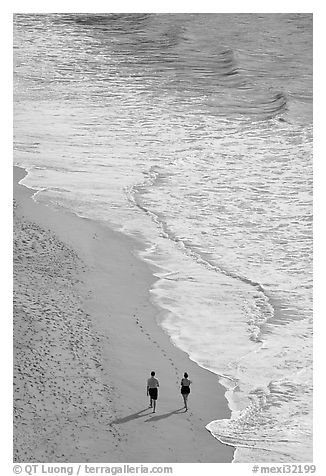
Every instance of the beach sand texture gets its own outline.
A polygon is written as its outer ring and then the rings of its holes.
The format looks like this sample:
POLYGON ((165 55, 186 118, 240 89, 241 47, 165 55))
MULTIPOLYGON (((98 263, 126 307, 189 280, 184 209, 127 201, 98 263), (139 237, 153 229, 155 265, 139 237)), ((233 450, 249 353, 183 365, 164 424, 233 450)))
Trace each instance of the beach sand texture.
POLYGON ((148 266, 134 254, 143 245, 135 240, 114 231, 97 222, 35 203, 31 198, 33 192, 18 183, 27 172, 14 166, 14 462, 231 462, 234 448, 219 443, 205 428, 206 424, 218 418, 228 418, 230 414, 222 389, 215 375, 201 368, 173 345, 156 321, 159 311, 151 302, 149 290, 155 279, 148 266), (151 413, 146 394, 146 382, 151 370, 155 370, 160 383, 159 399, 156 414, 151 413), (193 381, 188 413, 184 412, 179 382, 185 370, 193 381))

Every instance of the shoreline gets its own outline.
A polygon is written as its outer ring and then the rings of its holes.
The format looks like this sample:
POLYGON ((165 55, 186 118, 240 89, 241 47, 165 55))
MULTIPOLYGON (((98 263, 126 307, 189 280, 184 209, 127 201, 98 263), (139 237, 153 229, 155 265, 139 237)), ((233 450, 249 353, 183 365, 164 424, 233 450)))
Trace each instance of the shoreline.
MULTIPOLYGON (((59 434, 48 442, 43 441, 44 457, 49 446, 54 447, 53 461, 68 461, 119 462, 231 462, 235 449, 220 442, 212 436, 205 427, 211 421, 230 417, 224 388, 218 381, 218 377, 189 359, 188 355, 173 345, 169 337, 158 324, 155 318, 161 311, 151 302, 149 290, 156 279, 147 264, 137 257, 135 251, 141 249, 141 243, 100 223, 40 204, 31 199, 32 190, 18 183, 26 174, 26 170, 14 166, 14 195, 18 205, 16 212, 20 223, 32 223, 38 227, 34 233, 34 239, 45 231, 47 235, 43 237, 43 251, 50 235, 57 244, 56 252, 63 245, 69 256, 73 256, 69 276, 74 275, 69 294, 77 294, 83 319, 78 321, 89 340, 84 353, 77 356, 87 370, 87 375, 82 373, 83 391, 71 381, 63 390, 62 398, 68 398, 66 393, 77 394, 80 398, 78 405, 83 409, 83 417, 65 416, 61 410, 47 410, 45 418, 60 420, 57 430, 59 434), (155 416, 149 411, 146 393, 146 380, 153 368, 160 382, 159 400, 155 416), (188 372, 193 383, 188 413, 184 413, 179 384, 184 371, 188 372), (90 374, 96 383, 95 390, 85 384, 90 374), (58 443, 64 432, 65 448, 58 443), (94 413, 94 398, 99 412, 94 413), (69 434, 72 422, 75 430, 69 434), (101 434, 100 442, 94 438, 101 434)), ((50 308, 48 317, 59 326, 71 324, 70 340, 82 340, 74 327, 74 309, 71 308, 68 323, 50 308)), ((37 391, 34 396, 34 415, 24 422, 28 429, 34 427, 40 411, 40 399, 37 391)), ((58 379, 59 365, 50 367, 56 379, 58 379)), ((27 269, 22 268, 21 273, 25 274, 25 286, 29 287, 27 269)), ((29 248, 32 254, 31 259, 38 262, 41 258, 29 248)), ((19 323, 22 318, 19 312, 14 314, 14 321, 19 323)), ((58 335, 51 335, 55 344, 59 344, 58 335)), ((33 329, 33 337, 38 336, 41 331, 33 329)), ((60 370, 67 377, 67 365, 60 370)), ((66 362, 71 363, 71 355, 66 354, 66 362)), ((33 286, 37 289, 41 283, 34 282, 33 286)), ((54 301, 60 301, 60 296, 53 296, 54 301)), ((63 260, 60 272, 67 263, 63 260)), ((45 270, 47 277, 52 266, 45 270)), ((21 399, 27 399, 21 392, 21 399)), ((54 250, 44 251, 51 254, 54 250)), ((44 385, 49 385, 46 378, 44 385)), ((23 406, 28 408, 28 401, 23 406)))

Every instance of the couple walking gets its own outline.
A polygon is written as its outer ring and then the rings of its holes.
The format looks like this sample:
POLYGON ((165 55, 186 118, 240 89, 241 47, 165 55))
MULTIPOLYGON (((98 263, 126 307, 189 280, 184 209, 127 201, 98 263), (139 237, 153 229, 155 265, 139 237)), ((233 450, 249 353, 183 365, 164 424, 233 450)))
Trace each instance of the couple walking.
MULTIPOLYGON (((158 393, 159 381, 155 376, 155 372, 153 370, 150 377, 147 382, 147 394, 150 398, 150 408, 153 408, 153 414, 156 410, 156 402, 158 397, 158 393)), ((188 409, 187 402, 190 391, 190 386, 191 382, 188 378, 187 372, 185 372, 183 377, 181 381, 181 392, 184 402, 185 411, 189 410, 188 409)))

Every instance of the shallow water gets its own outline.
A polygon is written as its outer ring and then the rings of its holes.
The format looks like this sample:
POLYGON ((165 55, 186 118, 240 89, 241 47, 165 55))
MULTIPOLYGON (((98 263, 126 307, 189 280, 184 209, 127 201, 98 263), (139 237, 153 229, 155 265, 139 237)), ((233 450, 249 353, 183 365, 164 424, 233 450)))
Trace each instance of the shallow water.
POLYGON ((232 420, 210 422, 208 428, 214 436, 236 447, 235 461, 308 461, 312 459, 312 16, 307 14, 132 14, 84 15, 14 15, 14 156, 16 164, 26 167, 30 173, 23 183, 39 190, 36 199, 54 206, 63 206, 81 215, 98 219, 146 242, 147 248, 141 257, 151 263, 159 279, 151 291, 153 299, 164 310, 159 321, 176 345, 188 353, 190 358, 221 376, 232 413, 232 420))

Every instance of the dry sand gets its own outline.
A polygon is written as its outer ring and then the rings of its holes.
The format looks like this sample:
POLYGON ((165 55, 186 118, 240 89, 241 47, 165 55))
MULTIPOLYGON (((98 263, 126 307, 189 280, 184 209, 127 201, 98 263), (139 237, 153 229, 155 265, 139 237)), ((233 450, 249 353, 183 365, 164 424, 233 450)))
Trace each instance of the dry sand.
POLYGON ((149 290, 155 279, 148 266, 136 256, 135 252, 142 244, 94 221, 80 218, 70 213, 35 203, 31 198, 32 191, 16 183, 27 173, 22 169, 14 167, 14 461, 23 462, 231 462, 234 450, 214 439, 204 426, 211 420, 230 417, 222 386, 218 384, 216 376, 190 361, 187 355, 176 348, 156 322, 159 310, 151 303, 149 290), (160 383, 159 398, 155 415, 150 410, 146 393, 146 381, 151 370, 155 370, 160 383), (180 389, 180 380, 186 370, 193 382, 189 402, 189 412, 184 412, 180 389))

